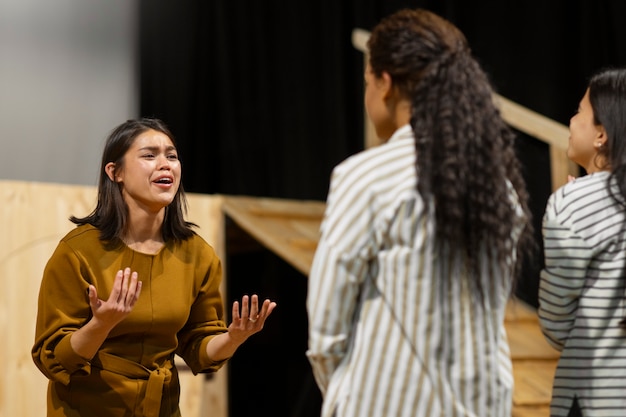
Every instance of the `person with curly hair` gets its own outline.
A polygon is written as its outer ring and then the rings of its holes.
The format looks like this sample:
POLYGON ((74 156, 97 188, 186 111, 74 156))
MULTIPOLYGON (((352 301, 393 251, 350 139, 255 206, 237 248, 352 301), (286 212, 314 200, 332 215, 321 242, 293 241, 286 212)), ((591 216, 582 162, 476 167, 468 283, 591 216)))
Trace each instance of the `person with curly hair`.
POLYGON ((447 416, 498 417, 511 416, 513 379, 510 353, 504 326, 505 313, 523 257, 534 243, 526 188, 514 150, 515 136, 502 119, 493 97, 493 91, 488 78, 472 55, 464 35, 452 23, 424 9, 404 9, 384 18, 373 30, 368 41, 368 61, 364 75, 366 84, 364 98, 367 113, 383 143, 347 158, 333 169, 321 233, 309 277, 307 300, 309 335, 307 355, 323 397, 322 417, 382 416, 407 417, 447 416))
POLYGON ((256 293, 232 304, 232 322, 227 327, 220 285, 222 278, 221 262, 213 248, 194 231, 195 224, 185 220, 186 199, 182 184, 182 169, 173 135, 160 119, 143 118, 129 120, 117 126, 108 137, 102 157, 96 208, 87 216, 69 218, 77 226, 61 239, 45 268, 40 288, 32 358, 39 369, 49 379, 46 416, 51 417, 115 417, 124 416, 147 417, 180 417, 179 401, 180 387, 174 355, 180 355, 194 374, 217 372, 248 338, 262 330, 276 303, 268 299, 261 301, 256 293))
POLYGON ((551 416, 599 416, 614 417, 626 415, 626 280, 626 68, 601 69, 591 77, 578 109, 569 124, 570 136, 567 156, 586 171, 586 175, 572 180, 554 192, 548 200, 542 226, 545 258, 545 266, 540 273, 539 296, 539 315, 541 327, 546 339, 553 347, 561 352, 554 379, 551 406, 551 416))

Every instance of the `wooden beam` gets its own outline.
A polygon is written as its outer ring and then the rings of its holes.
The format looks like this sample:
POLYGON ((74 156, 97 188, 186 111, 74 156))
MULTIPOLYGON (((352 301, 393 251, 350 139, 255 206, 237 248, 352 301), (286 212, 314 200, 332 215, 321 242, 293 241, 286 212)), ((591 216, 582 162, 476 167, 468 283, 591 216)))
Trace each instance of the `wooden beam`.
MULTIPOLYGON (((568 127, 495 93, 494 100, 499 108, 502 116, 506 123, 513 128, 547 144, 550 150, 551 178, 552 190, 556 190, 568 181, 568 175, 577 176, 579 172, 578 166, 567 158, 566 152, 568 145, 569 131, 568 127)), ((364 58, 367 62, 367 42, 371 33, 358 28, 352 31, 352 44, 358 50, 364 53, 364 58)), ((364 142, 366 149, 379 143, 372 124, 365 113, 365 134, 364 142)))

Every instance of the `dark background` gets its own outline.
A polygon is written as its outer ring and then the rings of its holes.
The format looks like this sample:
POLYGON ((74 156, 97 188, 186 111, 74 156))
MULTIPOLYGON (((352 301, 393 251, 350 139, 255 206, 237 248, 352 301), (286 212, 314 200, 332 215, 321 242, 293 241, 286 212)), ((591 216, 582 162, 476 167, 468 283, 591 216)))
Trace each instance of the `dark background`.
MULTIPOLYGON (((184 186, 190 192, 300 199, 325 200, 331 168, 349 155, 363 149, 363 55, 352 46, 351 35, 354 28, 369 30, 383 17, 403 7, 425 7, 447 18, 464 31, 475 55, 492 80, 497 93, 566 125, 577 107, 591 73, 603 67, 626 65, 626 3, 622 0, 528 0, 519 2, 455 0, 425 1, 373 0, 203 0, 176 2, 165 0, 141 0, 138 39, 140 63, 140 115, 161 117, 173 130, 184 166, 184 186)), ((230 361, 230 415, 318 416, 320 396, 313 382, 304 353, 306 346, 306 278, 269 252, 260 250, 228 255, 228 299, 235 299, 245 292, 257 292, 278 301, 279 306, 262 333, 247 342, 230 361)), ((538 274, 542 264, 540 230, 541 216, 551 190, 548 149, 546 144, 520 134, 518 149, 530 193, 539 250, 534 260, 528 264, 516 294, 536 307, 538 274)))

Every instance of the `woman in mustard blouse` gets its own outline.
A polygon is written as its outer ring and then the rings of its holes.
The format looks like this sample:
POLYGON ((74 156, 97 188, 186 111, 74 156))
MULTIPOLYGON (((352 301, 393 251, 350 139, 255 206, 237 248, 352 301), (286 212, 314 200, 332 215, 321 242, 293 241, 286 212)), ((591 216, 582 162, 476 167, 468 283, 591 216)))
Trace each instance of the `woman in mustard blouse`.
POLYGON ((60 241, 44 271, 39 297, 35 341, 32 351, 34 362, 50 381, 48 393, 48 416, 143 416, 150 417, 179 416, 179 384, 174 359, 175 353, 183 358, 194 373, 216 372, 246 339, 261 330, 276 304, 267 299, 260 306, 257 295, 243 297, 242 301, 232 303, 232 324, 226 327, 220 290, 221 264, 212 247, 192 230, 194 224, 184 220, 186 202, 181 180, 181 167, 172 133, 160 120, 141 119, 124 122, 112 131, 105 145, 99 181, 97 206, 91 214, 83 218, 70 217, 77 226, 60 241))

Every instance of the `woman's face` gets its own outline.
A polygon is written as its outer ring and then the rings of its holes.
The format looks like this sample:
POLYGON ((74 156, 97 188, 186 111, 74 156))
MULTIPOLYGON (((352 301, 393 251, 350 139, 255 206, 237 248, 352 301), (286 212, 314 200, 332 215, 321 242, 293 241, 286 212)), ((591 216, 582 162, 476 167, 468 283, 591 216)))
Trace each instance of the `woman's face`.
MULTIPOLYGON (((138 208, 152 212, 157 212, 172 202, 179 188, 181 176, 181 166, 176 149, 168 136, 155 130, 148 130, 138 136, 125 154, 123 166, 116 172, 114 181, 122 184, 122 194, 131 211, 138 208)), ((111 178, 114 172, 107 164, 107 172, 111 178)))
POLYGON ((589 91, 587 90, 579 105, 578 111, 570 120, 569 127, 570 133, 569 144, 567 152, 568 158, 584 168, 589 173, 594 172, 599 170, 595 160, 598 150, 604 143, 606 139, 602 127, 598 125, 594 124, 594 116, 589 97, 589 91))

